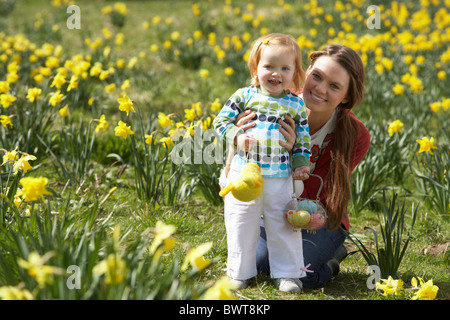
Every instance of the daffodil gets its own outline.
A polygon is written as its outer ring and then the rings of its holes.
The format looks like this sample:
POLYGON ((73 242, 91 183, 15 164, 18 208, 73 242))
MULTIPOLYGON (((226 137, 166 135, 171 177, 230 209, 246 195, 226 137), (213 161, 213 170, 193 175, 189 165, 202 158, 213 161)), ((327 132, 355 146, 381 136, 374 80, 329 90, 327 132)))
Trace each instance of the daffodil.
POLYGON ((3 160, 2 165, 6 163, 13 164, 16 158, 17 152, 17 148, 18 148, 17 146, 14 150, 7 152, 9 151, 1 149, 7 153, 3 156, 3 160))
POLYGON ((44 256, 40 256, 37 252, 31 252, 28 256, 27 260, 20 258, 17 259, 17 262, 20 267, 27 270, 29 275, 36 279, 39 285, 42 286, 49 281, 49 276, 53 274, 59 274, 66 273, 62 269, 52 266, 44 265, 54 254, 53 252, 46 253, 44 256))
POLYGON ((13 96, 9 94, 1 94, 0 97, 0 103, 2 106, 2 107, 6 109, 7 108, 14 102, 16 101, 16 97, 13 96))
POLYGON ((61 102, 64 96, 60 91, 56 91, 58 92, 53 93, 50 99, 49 98, 49 102, 53 107, 57 104, 61 102))
POLYGON ((211 111, 214 112, 220 111, 220 110, 222 106, 220 103, 218 98, 217 98, 212 102, 211 107, 211 111))
POLYGON ((167 127, 171 122, 171 121, 170 117, 161 112, 159 112, 158 117, 158 123, 163 127, 167 127))
POLYGON ((211 261, 203 257, 205 253, 206 253, 210 250, 212 246, 212 242, 206 242, 208 243, 204 243, 199 246, 195 248, 191 248, 188 252, 182 265, 181 268, 182 271, 186 270, 189 264, 199 272, 200 272, 204 269, 211 264, 211 261))
POLYGON ((102 129, 104 133, 109 126, 108 121, 107 123, 105 115, 101 115, 100 119, 94 121, 97 121, 97 125, 95 129, 95 131, 97 134, 99 130, 102 129))
POLYGON ((76 75, 72 75, 68 85, 67 90, 68 92, 72 90, 73 89, 77 88, 79 83, 78 81, 78 77, 76 75))
POLYGON ((169 137, 164 137, 160 139, 159 142, 163 144, 166 148, 168 148, 173 145, 174 145, 174 144, 173 140, 169 137))
POLYGON ((4 115, 0 115, 0 123, 4 126, 2 127, 7 128, 7 125, 11 126, 9 127, 12 128, 13 126, 13 125, 11 121, 11 118, 8 116, 4 115))
POLYGON ((196 113, 195 110, 191 109, 186 109, 184 110, 185 114, 185 118, 189 120, 189 121, 193 121, 196 117, 196 113))
POLYGON ((128 125, 122 121, 119 121, 118 126, 116 126, 114 130, 116 136, 120 136, 126 139, 128 135, 133 135, 134 133, 131 129, 131 127, 130 126, 126 126, 128 125))
POLYGON ((7 81, 0 81, 0 93, 8 93, 10 89, 10 83, 7 81))
POLYGON ((31 102, 33 102, 37 99, 38 99, 41 93, 42 93, 42 89, 38 88, 34 87, 36 88, 29 88, 28 91, 26 98, 31 102))
POLYGON ((231 76, 235 73, 234 72, 233 68, 229 67, 225 68, 224 71, 225 75, 230 76, 231 76))
POLYGON ((145 134, 145 142, 147 145, 151 145, 152 143, 154 138, 152 134, 151 135, 147 134, 145 134))
POLYGON ((119 103, 119 110, 121 111, 125 111, 128 117, 130 111, 135 112, 133 102, 126 94, 124 94, 117 100, 119 103))
POLYGON ((434 285, 432 280, 430 280, 426 282, 422 279, 418 277, 420 283, 418 287, 418 283, 417 280, 414 276, 411 281, 411 284, 413 288, 418 290, 414 295, 411 300, 433 300, 435 299, 438 292, 439 288, 438 286, 434 285))
POLYGON ((210 77, 209 76, 209 70, 205 69, 201 69, 199 72, 201 77, 204 78, 210 77))
POLYGON ((378 282, 376 284, 376 290, 382 290, 384 295, 398 295, 402 292, 403 288, 403 283, 401 279, 395 280, 390 276, 389 275, 388 279, 381 279, 382 283, 378 282))
POLYGON ((391 136, 396 132, 400 132, 404 124, 399 120, 395 120, 389 125, 388 130, 389 135, 391 136))
POLYGON ((32 177, 25 177, 20 179, 20 183, 23 187, 22 194, 25 201, 30 202, 35 201, 41 199, 44 203, 45 201, 44 195, 51 195, 51 193, 46 190, 46 186, 48 183, 48 179, 44 177, 40 177, 36 178, 32 177))
POLYGON ((105 280, 107 284, 117 284, 122 283, 125 278, 127 270, 126 266, 126 262, 122 259, 118 253, 110 253, 107 258, 101 261, 96 265, 95 265, 93 269, 93 273, 99 275, 107 275, 105 280))
POLYGON ((430 107, 433 112, 438 112, 440 110, 441 106, 441 102, 439 101, 435 102, 429 104, 430 107))
POLYGON ((404 89, 403 85, 402 85, 398 83, 396 83, 392 90, 393 90, 393 92, 397 95, 403 95, 404 93, 404 89))
POLYGON ((54 86, 59 89, 65 84, 66 80, 64 76, 59 73, 57 74, 56 74, 52 82, 51 87, 55 87, 54 86))
POLYGON ((29 290, 22 288, 18 286, 4 286, 0 287, 0 299, 3 300, 33 300, 34 298, 32 294, 29 290))
POLYGON ((68 114, 68 105, 66 105, 66 106, 60 109, 59 108, 59 113, 61 117, 66 117, 68 114))
POLYGON ((435 146, 434 145, 434 139, 432 136, 429 140, 427 137, 424 137, 421 139, 416 140, 417 144, 418 142, 420 146, 419 153, 426 152, 428 152, 433 155, 432 149, 439 149, 435 146))
POLYGON ((155 233, 155 237, 150 247, 150 253, 155 253, 156 249, 162 244, 163 244, 166 251, 168 251, 172 248, 176 241, 173 237, 172 239, 171 236, 176 230, 176 227, 172 225, 168 225, 161 221, 157 221, 154 231, 155 233))
POLYGON ((216 281, 213 286, 208 289, 205 293, 203 297, 204 300, 236 300, 236 298, 231 291, 237 289, 237 285, 233 285, 230 281, 230 280, 228 276, 223 276, 223 277, 216 281))
POLYGON ((15 162, 13 166, 13 170, 14 174, 17 174, 19 170, 21 170, 25 173, 30 169, 33 167, 29 164, 29 161, 36 160, 36 157, 32 155, 26 154, 24 154, 15 162))

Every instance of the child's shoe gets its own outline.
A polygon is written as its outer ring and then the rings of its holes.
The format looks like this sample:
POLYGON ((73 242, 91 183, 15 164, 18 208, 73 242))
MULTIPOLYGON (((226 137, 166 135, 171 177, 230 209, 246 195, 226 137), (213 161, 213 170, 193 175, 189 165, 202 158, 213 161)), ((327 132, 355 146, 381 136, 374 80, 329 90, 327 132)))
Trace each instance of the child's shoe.
POLYGON ((281 279, 276 279, 276 284, 279 288, 280 291, 290 293, 300 293, 302 290, 303 285, 300 279, 290 278, 279 278, 281 279))
POLYGON ((229 283, 236 287, 234 288, 237 290, 239 290, 244 289, 248 287, 251 279, 241 280, 230 278, 229 283))

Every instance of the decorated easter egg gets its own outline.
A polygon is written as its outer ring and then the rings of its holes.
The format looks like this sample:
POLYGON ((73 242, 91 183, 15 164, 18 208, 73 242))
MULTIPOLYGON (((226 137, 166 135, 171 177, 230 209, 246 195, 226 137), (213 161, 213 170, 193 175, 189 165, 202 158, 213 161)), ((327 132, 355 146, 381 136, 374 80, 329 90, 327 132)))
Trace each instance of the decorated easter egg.
POLYGON ((309 212, 311 214, 318 211, 318 208, 315 202, 311 200, 303 200, 299 202, 298 201, 297 209, 309 212))
POLYGON ((321 228, 325 223, 326 220, 324 215, 320 212, 316 212, 310 215, 310 219, 308 224, 303 227, 307 228, 309 230, 317 230, 321 228))
POLYGON ((310 221, 310 216, 309 212, 302 210, 289 210, 287 214, 286 213, 286 218, 293 226, 298 227, 302 227, 309 223, 310 221))

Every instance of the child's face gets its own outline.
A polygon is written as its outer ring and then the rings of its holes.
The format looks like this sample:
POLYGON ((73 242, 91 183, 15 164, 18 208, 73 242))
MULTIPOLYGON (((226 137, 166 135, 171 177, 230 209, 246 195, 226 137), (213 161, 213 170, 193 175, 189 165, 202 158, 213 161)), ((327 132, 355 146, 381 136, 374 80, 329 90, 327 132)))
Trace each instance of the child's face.
POLYGON ((295 59, 294 54, 283 49, 272 46, 268 46, 263 49, 257 69, 257 74, 260 85, 261 92, 275 96, 278 96, 282 94, 284 89, 288 88, 291 84, 293 80, 295 72, 295 59))

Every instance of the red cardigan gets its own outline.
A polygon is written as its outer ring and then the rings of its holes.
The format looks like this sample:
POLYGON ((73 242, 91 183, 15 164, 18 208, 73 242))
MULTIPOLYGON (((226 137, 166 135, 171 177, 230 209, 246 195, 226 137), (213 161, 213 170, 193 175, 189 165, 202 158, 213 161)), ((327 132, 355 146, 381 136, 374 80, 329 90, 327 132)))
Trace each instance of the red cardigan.
MULTIPOLYGON (((362 159, 368 150, 370 143, 370 135, 367 129, 364 125, 353 113, 349 112, 350 115, 357 121, 359 130, 358 131, 358 136, 356 140, 352 151, 350 167, 350 173, 362 159)), ((330 155, 330 147, 332 144, 331 140, 325 149, 319 151, 317 146, 313 146, 312 149, 311 161, 317 161, 315 169, 313 173, 320 176, 324 181, 329 171, 331 158, 330 155)), ((320 186, 320 179, 313 177, 311 177, 304 181, 304 191, 301 196, 303 198, 315 200, 320 186)), ((322 204, 326 205, 328 196, 324 187, 318 197, 322 204)), ((346 210, 342 223, 345 228, 349 231, 350 225, 348 215, 348 211, 346 210)), ((326 137, 325 139, 329 138, 332 139, 332 135, 331 137, 326 137)))

